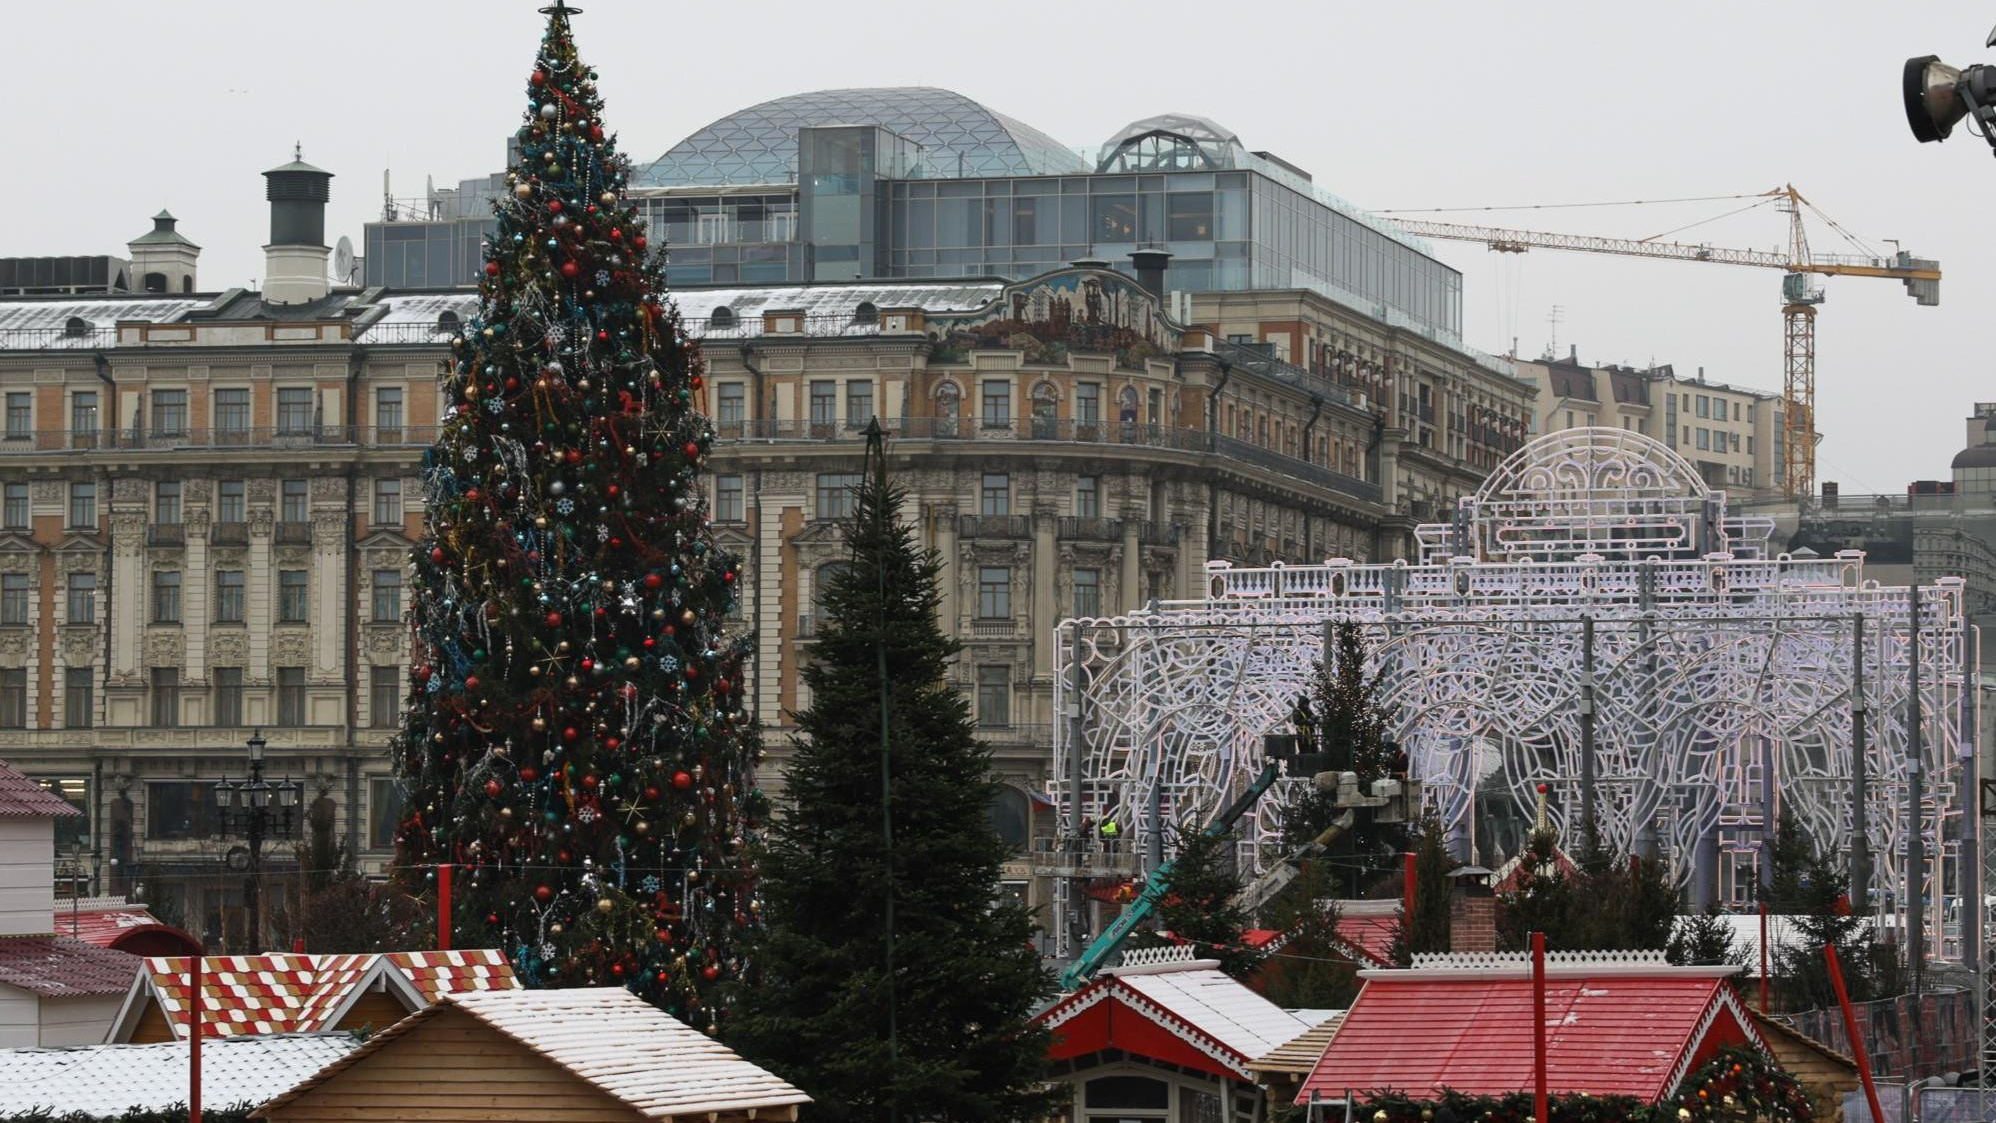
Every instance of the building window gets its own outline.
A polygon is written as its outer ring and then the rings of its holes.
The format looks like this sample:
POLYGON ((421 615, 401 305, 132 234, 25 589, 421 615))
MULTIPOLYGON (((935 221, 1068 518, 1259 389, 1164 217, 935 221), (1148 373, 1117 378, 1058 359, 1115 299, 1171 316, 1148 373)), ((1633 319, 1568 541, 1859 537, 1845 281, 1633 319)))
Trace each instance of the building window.
POLYGON ((0 625, 26 625, 29 621, 29 579, 26 573, 9 573, 0 576, 0 625))
POLYGON ((384 477, 374 480, 373 511, 373 524, 377 526, 389 526, 400 525, 403 521, 401 482, 399 478, 384 477))
POLYGON ((1078 383, 1075 388, 1075 413, 1074 420, 1077 426, 1095 425, 1099 422, 1101 414, 1101 386, 1097 383, 1078 383))
POLYGON ((313 426, 312 390, 308 388, 282 388, 277 391, 277 430, 279 436, 298 436, 309 435, 313 426))
POLYGON ((849 518, 854 511, 856 492, 863 478, 857 474, 831 473, 817 474, 816 512, 819 519, 849 518))
POLYGON ((395 846, 404 807, 403 789, 397 779, 377 776, 369 781, 369 845, 376 849, 389 849, 395 846))
POLYGON ((739 523, 745 521, 745 502, 744 477, 737 475, 716 476, 716 495, 714 521, 722 523, 739 523))
POLYGON ((30 525, 30 490, 28 484, 9 482, 4 486, 4 504, 0 504, 0 522, 7 529, 28 529, 30 525))
POLYGON ((69 486, 68 525, 71 529, 93 531, 97 528, 97 490, 94 482, 73 482, 69 486))
POLYGON ((1010 619, 1012 614, 1011 599, 1011 585, 1012 573, 1010 567, 981 567, 979 571, 979 618, 987 620, 1010 619))
POLYGON ((401 673, 396 666, 375 666, 370 668, 370 725, 374 728, 392 728, 399 723, 401 673))
POLYGON ((395 569, 373 570, 372 577, 372 621, 379 623, 392 623, 400 620, 402 611, 402 571, 395 569))
POLYGON ((188 426, 187 391, 183 389, 158 389, 151 392, 151 431, 155 437, 185 437, 188 426))
POLYGON ((303 479, 285 479, 280 484, 280 521, 289 524, 303 524, 308 521, 309 503, 308 481, 303 479))
POLYGON ((216 576, 216 605, 215 620, 219 623, 243 623, 245 619, 245 572, 240 570, 218 570, 216 576))
POLYGON ((1698 395, 1696 398, 1696 416, 1700 418, 1710 418, 1710 398, 1706 395, 1698 395))
POLYGON ((241 480, 223 480, 218 482, 218 496, 216 514, 216 522, 228 524, 242 524, 246 522, 246 501, 245 482, 241 480))
POLYGON ((814 427, 830 426, 836 424, 837 394, 837 384, 833 381, 812 381, 809 390, 809 422, 814 427))
POLYGON ((243 443, 250 429, 250 391, 245 388, 220 388, 213 391, 214 425, 218 435, 227 443, 243 443))
POLYGON ((75 729, 92 728, 94 713, 94 669, 87 667, 65 668, 64 683, 64 719, 66 728, 75 729))
POLYGON ((210 672, 214 695, 214 712, 213 725, 227 729, 243 725, 243 669, 239 667, 214 667, 210 672))
POLYGON ((68 624, 91 624, 95 622, 95 594, 97 581, 95 572, 73 572, 67 577, 66 620, 68 624))
POLYGON ((1011 424, 1011 387, 1009 382, 1004 380, 987 380, 982 383, 981 422, 984 427, 1005 427, 1011 424))
POLYGON ((156 570, 152 577, 152 622, 162 624, 175 624, 181 622, 181 573, 177 570, 156 570))
POLYGON ((1754 437, 1748 434, 1745 438, 1745 452, 1749 455, 1753 455, 1755 451, 1754 442, 1754 437))
POLYGON ((306 704, 305 669, 301 667, 281 667, 276 669, 278 712, 278 721, 281 726, 294 727, 304 725, 306 704))
POLYGON ((87 438, 94 437, 99 428, 98 394, 92 390, 72 393, 70 427, 73 435, 87 438))
POLYGON ((1695 441, 1696 447, 1700 450, 1709 450, 1710 446, 1710 430, 1701 427, 1696 429, 1695 434, 1695 441))
POLYGON ((27 723, 27 676, 25 668, 0 669, 0 727, 11 728, 25 728, 27 723))
POLYGON ((740 427, 746 422, 746 403, 745 386, 740 383, 724 383, 717 386, 717 423, 722 426, 740 427))
POLYGON ((1101 570, 1093 568, 1078 568, 1073 572, 1074 596, 1074 615, 1078 617, 1100 617, 1101 599, 1101 570))
POLYGON ((5 435, 8 440, 28 440, 32 435, 31 398, 30 392, 7 392, 6 399, 6 424, 5 435))
POLYGON ((204 782, 175 781, 146 784, 147 818, 147 838, 158 840, 184 840, 210 837, 213 833, 214 804, 211 784, 204 782))
POLYGON ((179 481, 160 481, 155 484, 155 503, 153 520, 156 525, 169 526, 180 525, 183 521, 183 484, 179 481))
POLYGON ((375 398, 375 424, 377 431, 377 442, 396 443, 400 441, 404 420, 403 388, 398 386, 376 387, 375 398))
POLYGON ((1004 516, 1010 514, 1010 494, 1009 475, 1001 473, 987 473, 982 476, 980 496, 980 514, 986 516, 1004 516))
POLYGON ((309 605, 308 572, 301 570, 286 570, 279 573, 278 623, 304 623, 308 621, 309 605))
POLYGON ((1008 728, 1011 723, 1011 668, 1007 665, 979 665, 976 670, 977 703, 976 720, 979 726, 985 728, 1008 728))
POLYGON ((180 707, 180 669, 173 667, 156 667, 151 669, 151 685, 152 725, 158 728, 175 728, 179 727, 180 707))
POLYGON ((848 427, 856 429, 863 428, 874 418, 874 388, 872 382, 856 380, 846 383, 846 422, 848 427))
POLYGON ((1080 518, 1099 518, 1101 510, 1100 500, 1099 479, 1094 476, 1081 476, 1076 479, 1075 504, 1075 515, 1080 518))

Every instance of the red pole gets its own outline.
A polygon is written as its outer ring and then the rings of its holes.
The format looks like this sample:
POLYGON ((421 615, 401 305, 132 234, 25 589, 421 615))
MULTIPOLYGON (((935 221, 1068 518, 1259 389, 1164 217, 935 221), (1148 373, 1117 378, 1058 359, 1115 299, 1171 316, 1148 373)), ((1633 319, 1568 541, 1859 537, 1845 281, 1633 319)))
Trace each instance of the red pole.
POLYGON ((1759 922, 1760 926, 1759 943, 1760 974, 1759 985, 1760 1006, 1763 1014, 1770 1014, 1769 995, 1769 914, 1767 901, 1761 900, 1759 911, 1759 922))
POLYGON ((190 958, 189 975, 189 990, 190 1060, 188 1114, 189 1123, 201 1123, 202 1114, 201 1079, 203 983, 202 976, 202 951, 198 949, 190 958))
POLYGON ((452 914, 452 865, 448 863, 438 865, 438 897, 437 950, 451 950, 452 914))
POLYGON ((1416 899, 1417 854, 1413 852, 1405 852, 1403 856, 1403 928, 1411 937, 1416 899))
POLYGON ((1544 933, 1534 931, 1531 935, 1531 952, 1533 991, 1534 1031, 1534 1117, 1537 1123, 1549 1123, 1548 1108, 1548 1051, 1546 1027, 1546 993, 1545 940, 1544 933))
POLYGON ((1852 1055, 1855 1060, 1872 1119, 1880 1121, 1884 1118, 1864 1043, 1859 1035, 1853 1008, 1849 998, 1834 945, 1825 945, 1824 952, 1830 978, 1840 1006, 1852 1055))

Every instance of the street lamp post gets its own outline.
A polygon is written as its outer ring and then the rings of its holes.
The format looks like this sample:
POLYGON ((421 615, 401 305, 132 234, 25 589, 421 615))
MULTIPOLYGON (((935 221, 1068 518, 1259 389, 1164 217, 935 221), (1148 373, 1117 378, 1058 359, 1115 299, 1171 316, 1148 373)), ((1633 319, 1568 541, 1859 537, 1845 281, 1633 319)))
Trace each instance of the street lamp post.
POLYGON ((248 741, 249 773, 247 780, 232 782, 225 777, 213 786, 216 815, 216 833, 223 838, 240 837, 245 841, 248 857, 243 896, 249 912, 248 939, 251 955, 262 951, 262 920, 260 903, 262 846, 266 838, 294 838, 301 787, 287 778, 273 785, 264 780, 264 753, 267 743, 258 728, 248 741))

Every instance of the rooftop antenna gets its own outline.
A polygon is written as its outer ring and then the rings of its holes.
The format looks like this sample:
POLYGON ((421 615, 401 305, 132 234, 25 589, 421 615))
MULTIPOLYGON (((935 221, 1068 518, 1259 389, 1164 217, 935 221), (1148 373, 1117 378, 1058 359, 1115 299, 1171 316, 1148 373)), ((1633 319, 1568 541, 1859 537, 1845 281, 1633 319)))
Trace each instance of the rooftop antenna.
POLYGON ((1554 304, 1547 318, 1550 329, 1550 340, 1547 353, 1552 358, 1557 359, 1557 329, 1563 313, 1563 306, 1554 304))
POLYGON ((390 170, 384 166, 383 179, 383 222, 393 222, 396 218, 395 208, 393 200, 390 179, 390 170))
POLYGON ((302 141, 294 141, 294 161, 298 162, 302 162, 302 141))

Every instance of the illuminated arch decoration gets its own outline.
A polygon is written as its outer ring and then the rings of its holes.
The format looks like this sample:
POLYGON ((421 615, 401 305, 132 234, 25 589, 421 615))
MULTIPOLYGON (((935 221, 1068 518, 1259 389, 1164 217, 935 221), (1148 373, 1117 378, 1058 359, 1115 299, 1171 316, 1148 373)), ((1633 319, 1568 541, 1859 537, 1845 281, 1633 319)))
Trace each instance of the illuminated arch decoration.
MULTIPOLYGON (((1579 829, 1583 769, 1580 713, 1590 617, 1595 709, 1595 797, 1602 840, 1614 849, 1656 853, 1686 882, 1752 860, 1771 799, 1797 813, 1815 839, 1851 838, 1853 621, 1864 618, 1867 808, 1873 888, 1904 901, 1911 590, 1867 579, 1861 551, 1828 558, 1768 556, 1771 520, 1736 517, 1686 460, 1655 440, 1620 429, 1588 428, 1549 434, 1518 449, 1446 523, 1419 527, 1420 563, 1242 567, 1210 562, 1206 595, 1119 617, 1063 622, 1057 647, 1056 713, 1078 700, 1079 721, 1056 726, 1051 797, 1072 830, 1076 766, 1082 818, 1117 821, 1137 854, 1181 824, 1202 822, 1259 772, 1263 734, 1281 730, 1321 651, 1327 621, 1359 621, 1384 676, 1393 725, 1428 806, 1459 836, 1473 830, 1476 794, 1502 792, 1526 815, 1547 784, 1552 820, 1570 838, 1579 829)), ((1925 838, 1951 859, 1959 810, 1960 747, 1972 716, 1963 704, 1963 582, 1950 577, 1920 591, 1925 838)), ((1280 792, 1264 800, 1242 834, 1244 859, 1257 869, 1273 857, 1280 792)))

